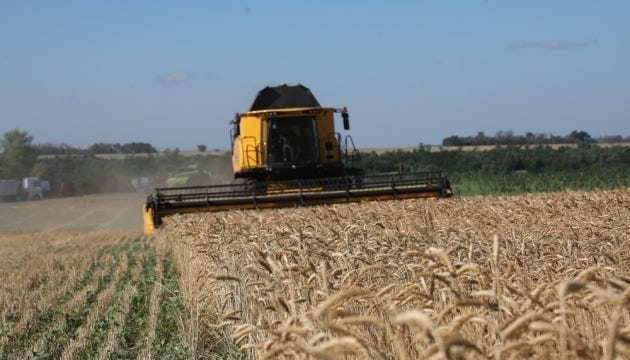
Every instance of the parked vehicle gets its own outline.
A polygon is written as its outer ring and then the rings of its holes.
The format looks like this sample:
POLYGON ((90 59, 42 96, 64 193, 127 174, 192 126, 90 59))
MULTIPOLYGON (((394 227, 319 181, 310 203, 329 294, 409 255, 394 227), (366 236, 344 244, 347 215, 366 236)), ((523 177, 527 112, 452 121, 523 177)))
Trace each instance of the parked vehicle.
POLYGON ((0 199, 5 201, 34 200, 39 200, 43 199, 43 193, 40 179, 36 177, 27 177, 20 180, 10 179, 0 180, 0 199))

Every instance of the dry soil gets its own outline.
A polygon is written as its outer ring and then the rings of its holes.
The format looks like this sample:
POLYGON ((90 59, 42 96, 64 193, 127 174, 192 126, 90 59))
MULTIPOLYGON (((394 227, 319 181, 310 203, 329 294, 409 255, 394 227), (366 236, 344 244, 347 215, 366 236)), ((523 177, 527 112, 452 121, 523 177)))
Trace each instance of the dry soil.
POLYGON ((142 222, 141 207, 145 199, 145 195, 132 193, 126 194, 90 195, 74 197, 45 199, 40 201, 6 202, 0 202, 0 232, 35 232, 40 231, 77 230, 85 231, 98 230, 141 230, 142 222))

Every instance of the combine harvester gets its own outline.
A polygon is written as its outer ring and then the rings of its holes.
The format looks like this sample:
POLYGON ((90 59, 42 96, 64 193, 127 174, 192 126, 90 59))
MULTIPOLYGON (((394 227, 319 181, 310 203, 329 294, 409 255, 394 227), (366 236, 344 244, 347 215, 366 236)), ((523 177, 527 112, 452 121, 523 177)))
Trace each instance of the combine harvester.
POLYGON ((150 234, 161 225, 163 217, 178 213, 209 212, 243 209, 259 209, 367 201, 375 201, 430 197, 447 197, 453 195, 448 180, 439 171, 429 172, 389 174, 366 176, 362 170, 352 166, 358 154, 349 135, 343 137, 335 131, 334 114, 341 113, 344 130, 349 130, 349 115, 346 109, 322 107, 308 88, 298 84, 294 86, 267 87, 260 91, 247 113, 237 113, 231 123, 232 161, 235 180, 228 185, 197 186, 157 188, 143 206, 144 232, 150 234))

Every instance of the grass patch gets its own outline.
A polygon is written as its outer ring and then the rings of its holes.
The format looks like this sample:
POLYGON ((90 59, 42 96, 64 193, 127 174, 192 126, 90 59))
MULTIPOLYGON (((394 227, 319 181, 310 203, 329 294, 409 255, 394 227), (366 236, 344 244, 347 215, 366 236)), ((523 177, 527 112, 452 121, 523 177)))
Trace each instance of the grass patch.
MULTIPOLYGON (((126 271, 116 285, 116 293, 108 307, 105 310, 95 326, 92 334, 85 347, 77 354, 77 358, 82 359, 93 359, 106 340, 108 332, 112 327, 119 328, 121 332, 124 323, 118 321, 119 315, 125 315, 121 304, 124 292, 129 288, 135 285, 131 277, 132 271, 137 261, 135 256, 139 246, 130 247, 125 245, 128 264, 126 271)), ((119 253, 117 253, 117 259, 119 259, 119 253)))
POLYGON ((180 335, 181 329, 182 313, 184 309, 179 291, 179 277, 174 263, 169 257, 165 256, 162 260, 163 270, 163 284, 155 284, 162 287, 160 299, 156 330, 156 337, 153 343, 153 354, 160 354, 161 358, 168 359, 178 359, 191 357, 180 335))
MULTIPOLYGON (((130 309, 127 315, 124 328, 119 340, 119 347, 112 356, 119 358, 133 358, 137 357, 143 345, 144 336, 142 336, 146 331, 148 320, 150 296, 153 284, 156 274, 155 270, 156 260, 155 249, 151 248, 147 251, 146 256, 142 262, 142 270, 139 281, 136 286, 137 292, 135 296, 131 299, 130 309)), ((145 244, 145 251, 147 250, 148 244, 145 244)))

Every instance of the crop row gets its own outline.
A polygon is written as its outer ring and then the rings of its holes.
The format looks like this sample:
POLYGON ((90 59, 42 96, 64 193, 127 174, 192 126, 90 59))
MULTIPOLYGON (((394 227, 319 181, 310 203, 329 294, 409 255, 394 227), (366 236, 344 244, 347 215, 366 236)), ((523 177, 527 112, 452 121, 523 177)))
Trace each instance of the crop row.
POLYGON ((133 237, 122 233, 53 233, 21 234, 1 234, 0 270, 3 280, 0 295, 0 312, 2 324, 0 335, 0 359, 25 358, 50 358, 73 359, 148 357, 158 353, 181 357, 185 357, 185 349, 180 344, 178 323, 173 320, 178 318, 180 308, 165 303, 166 293, 178 290, 167 288, 177 282, 177 273, 163 271, 164 267, 173 267, 170 257, 160 247, 144 238, 133 237))

